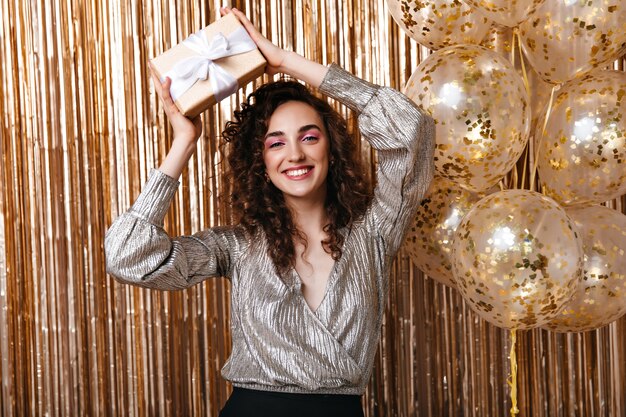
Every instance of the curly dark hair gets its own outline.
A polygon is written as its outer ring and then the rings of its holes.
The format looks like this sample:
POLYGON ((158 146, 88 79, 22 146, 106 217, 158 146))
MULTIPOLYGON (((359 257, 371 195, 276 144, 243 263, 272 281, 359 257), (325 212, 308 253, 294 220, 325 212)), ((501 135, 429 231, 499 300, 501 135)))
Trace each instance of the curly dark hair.
POLYGON ((262 228, 268 243, 269 254, 279 273, 283 274, 291 267, 295 267, 295 248, 294 239, 298 239, 307 247, 306 238, 296 227, 281 191, 270 182, 266 181, 263 153, 269 118, 280 105, 289 101, 298 101, 309 105, 315 109, 324 122, 330 143, 329 168, 326 181, 327 187, 325 206, 329 222, 323 229, 328 238, 321 242, 325 250, 336 262, 342 255, 343 236, 338 231, 363 217, 371 198, 371 190, 358 154, 355 140, 349 133, 345 119, 332 108, 329 103, 315 96, 303 85, 297 82, 283 80, 263 85, 250 95, 238 111, 234 112, 235 120, 227 123, 223 135, 230 146, 228 157, 232 182, 231 200, 235 218, 251 236, 262 228))

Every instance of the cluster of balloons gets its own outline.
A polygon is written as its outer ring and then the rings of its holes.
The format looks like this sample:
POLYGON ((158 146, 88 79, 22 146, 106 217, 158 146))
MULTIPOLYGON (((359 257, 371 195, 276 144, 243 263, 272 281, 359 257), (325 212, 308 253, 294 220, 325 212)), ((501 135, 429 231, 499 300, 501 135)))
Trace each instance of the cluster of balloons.
POLYGON ((405 87, 405 94, 433 116, 436 123, 435 180, 420 207, 404 244, 413 261, 429 276, 460 291, 467 303, 483 318, 500 327, 512 329, 544 328, 560 332, 576 332, 597 329, 626 314, 626 215, 600 204, 626 194, 626 73, 605 68, 626 51, 626 0, 387 0, 393 18, 410 37, 435 51, 419 64, 405 87), (494 190, 530 144, 534 152, 541 193, 525 189, 494 190))

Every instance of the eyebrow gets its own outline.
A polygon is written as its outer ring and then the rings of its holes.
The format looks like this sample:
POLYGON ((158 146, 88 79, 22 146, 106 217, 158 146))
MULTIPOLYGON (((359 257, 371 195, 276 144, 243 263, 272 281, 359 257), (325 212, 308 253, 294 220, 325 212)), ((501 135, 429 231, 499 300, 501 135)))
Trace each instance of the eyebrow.
MULTIPOLYGON (((316 129, 320 131, 322 131, 322 130, 318 125, 314 124, 309 124, 303 126, 298 129, 298 133, 301 133, 310 129, 316 129)), ((271 137, 282 136, 286 135, 284 131, 274 131, 265 135, 264 140, 265 140, 271 137)))

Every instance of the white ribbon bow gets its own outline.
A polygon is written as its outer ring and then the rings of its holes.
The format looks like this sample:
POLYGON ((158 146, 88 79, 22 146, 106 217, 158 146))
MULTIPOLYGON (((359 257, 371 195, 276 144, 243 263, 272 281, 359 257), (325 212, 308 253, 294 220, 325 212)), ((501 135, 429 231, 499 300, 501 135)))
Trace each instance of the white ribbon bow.
POLYGON ((203 31, 196 32, 183 41, 183 44, 198 54, 183 60, 176 64, 173 69, 167 72, 163 78, 170 77, 172 81, 170 88, 171 99, 176 100, 199 80, 205 80, 209 78, 217 103, 237 91, 238 87, 237 79, 212 61, 217 59, 247 52, 255 49, 256 45, 244 28, 240 27, 227 37, 220 33, 214 36, 210 43, 203 31))

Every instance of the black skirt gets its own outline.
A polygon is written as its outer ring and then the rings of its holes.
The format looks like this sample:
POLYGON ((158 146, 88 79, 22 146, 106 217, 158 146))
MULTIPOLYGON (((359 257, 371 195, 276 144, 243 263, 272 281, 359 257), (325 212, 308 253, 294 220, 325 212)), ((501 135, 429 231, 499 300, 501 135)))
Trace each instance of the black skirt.
POLYGON ((220 413, 219 417, 311 417, 364 417, 360 395, 318 394, 299 394, 253 390, 235 387, 231 395, 220 413))

